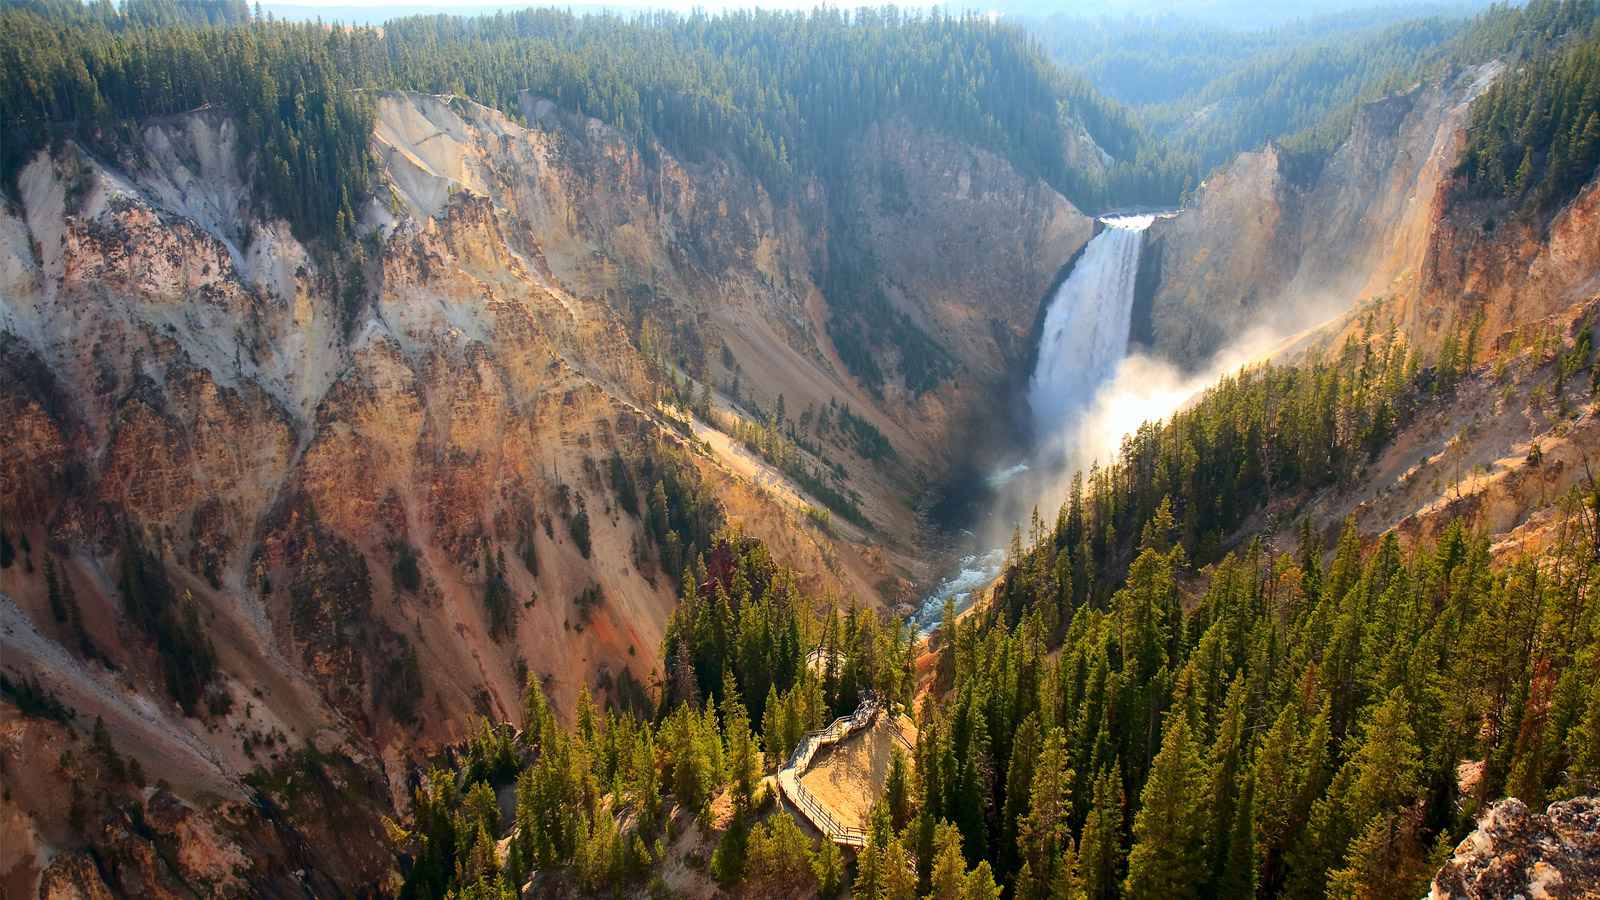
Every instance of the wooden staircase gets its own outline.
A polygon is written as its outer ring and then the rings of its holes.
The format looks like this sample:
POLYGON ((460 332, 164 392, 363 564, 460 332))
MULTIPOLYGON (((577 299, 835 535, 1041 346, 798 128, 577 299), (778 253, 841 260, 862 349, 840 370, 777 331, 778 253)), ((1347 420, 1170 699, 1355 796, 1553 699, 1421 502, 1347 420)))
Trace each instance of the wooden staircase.
POLYGON ((776 777, 780 791, 808 821, 830 840, 841 846, 860 848, 866 844, 865 830, 844 826, 801 785, 800 778, 809 768, 815 755, 821 748, 841 741, 858 731, 869 726, 884 707, 875 697, 868 695, 851 715, 837 718, 825 728, 806 734, 776 777))

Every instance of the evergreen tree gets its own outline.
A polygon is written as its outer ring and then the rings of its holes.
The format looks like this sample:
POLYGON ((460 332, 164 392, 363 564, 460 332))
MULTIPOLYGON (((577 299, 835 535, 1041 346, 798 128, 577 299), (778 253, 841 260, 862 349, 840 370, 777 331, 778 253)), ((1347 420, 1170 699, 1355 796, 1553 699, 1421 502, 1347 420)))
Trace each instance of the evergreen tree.
POLYGON ((885 900, 917 900, 917 880, 912 858, 897 836, 890 840, 883 852, 882 863, 883 868, 881 897, 885 900))
POLYGON ((899 846, 892 833, 887 807, 880 801, 873 806, 868 818, 866 843, 857 857, 857 874, 851 892, 851 897, 882 898, 889 889, 891 876, 887 870, 898 860, 890 858, 890 845, 899 846))
POLYGON ((772 817, 753 830, 746 852, 745 883, 750 890, 774 896, 804 894, 817 887, 817 876, 812 867, 812 842, 800 830, 792 816, 780 814, 772 817))
POLYGON ((760 776, 759 758, 760 754, 759 746, 750 731, 747 714, 729 674, 725 680, 723 697, 722 718, 729 770, 728 774, 736 815, 746 815, 753 807, 755 787, 760 776))
POLYGON ((961 834, 951 823, 940 821, 936 827, 934 839, 934 855, 931 877, 931 889, 927 896, 932 900, 961 900, 965 889, 967 866, 961 848, 961 834))
POLYGON ((1351 844, 1343 865, 1329 874, 1328 891, 1330 896, 1371 898, 1375 900, 1406 900, 1425 895, 1437 864, 1428 858, 1427 847, 1421 843, 1417 827, 1418 816, 1408 811, 1382 813, 1370 819, 1351 844))
POLYGON ((1071 853, 1071 841, 1068 818, 1070 813, 1070 785, 1074 777, 1068 765, 1065 737, 1060 728, 1053 728, 1045 740, 1043 749, 1040 753, 1031 786, 1029 812, 1018 828, 1018 841, 1022 859, 1030 868, 1033 882, 1025 893, 1019 878, 1018 897, 1044 897, 1059 879, 1057 870, 1066 864, 1071 853))
POLYGON ((967 876, 963 887, 962 900, 1000 900, 1003 891, 995 879, 988 861, 983 859, 967 876))
POLYGON ((688 704, 679 706, 663 725, 662 732, 671 761, 673 793, 678 802, 688 809, 697 813, 703 812, 709 802, 715 775, 715 767, 707 752, 707 742, 702 733, 703 725, 701 718, 688 704))
POLYGON ((891 758, 885 785, 885 800, 891 819, 891 827, 898 833, 910 821, 912 809, 910 792, 911 788, 907 762, 904 754, 897 746, 891 749, 891 758))
POLYGON ((829 898, 837 896, 844 886, 846 874, 842 855, 838 849, 831 841, 822 840, 812 860, 812 872, 815 877, 820 898, 829 898))
POLYGON ((1082 829, 1080 860, 1086 894, 1089 900, 1111 900, 1119 895, 1118 889, 1122 881, 1124 802, 1120 764, 1114 764, 1111 769, 1101 773, 1094 781, 1093 806, 1082 829))
POLYGON ((1129 855, 1125 890, 1130 897, 1197 897, 1206 873, 1206 833, 1205 770, 1186 715, 1172 715, 1143 791, 1133 830, 1134 842, 1129 855))

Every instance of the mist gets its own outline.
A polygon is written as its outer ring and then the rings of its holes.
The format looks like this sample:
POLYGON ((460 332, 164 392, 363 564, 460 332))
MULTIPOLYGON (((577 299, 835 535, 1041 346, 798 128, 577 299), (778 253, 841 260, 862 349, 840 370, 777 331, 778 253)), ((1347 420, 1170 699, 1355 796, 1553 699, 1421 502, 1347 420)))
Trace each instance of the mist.
POLYGON ((1146 422, 1159 422, 1186 407, 1219 380, 1269 358, 1286 347, 1286 342, 1301 331, 1299 324, 1255 328, 1218 352, 1197 369, 1185 370, 1164 359, 1141 352, 1125 355, 1070 420, 1040 434, 1026 464, 1004 470, 1011 475, 996 483, 996 498, 981 538, 990 546, 1005 546, 1014 527, 1025 527, 1035 507, 1047 524, 1067 498, 1074 475, 1115 461, 1123 440, 1146 422))

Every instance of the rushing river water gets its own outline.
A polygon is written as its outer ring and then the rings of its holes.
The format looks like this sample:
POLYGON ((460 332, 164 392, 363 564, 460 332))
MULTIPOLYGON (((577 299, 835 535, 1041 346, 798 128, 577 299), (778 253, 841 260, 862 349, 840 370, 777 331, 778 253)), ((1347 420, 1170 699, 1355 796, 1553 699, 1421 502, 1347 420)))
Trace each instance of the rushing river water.
MULTIPOLYGON (((1047 455, 1049 464, 1059 464, 1072 449, 1064 444, 1074 419, 1085 411, 1102 385, 1112 377, 1127 351, 1139 261, 1145 231, 1155 219, 1153 215, 1102 218, 1103 229, 1090 242, 1050 301, 1041 333, 1037 360, 1027 388, 1035 435, 1035 456, 1047 455)), ((962 558, 957 570, 924 599, 909 621, 924 637, 938 626, 946 599, 954 598, 958 612, 972 605, 978 591, 996 577, 1005 561, 1005 550, 996 549, 962 558)), ((999 488, 1031 468, 1027 462, 1020 462, 988 476, 990 488, 999 488)))
POLYGON ((996 549, 985 553, 966 556, 960 562, 958 571, 942 582, 925 599, 909 620, 920 636, 926 637, 939 626, 946 598, 954 598, 957 610, 961 611, 971 606, 976 593, 996 577, 1004 561, 1005 551, 996 549))

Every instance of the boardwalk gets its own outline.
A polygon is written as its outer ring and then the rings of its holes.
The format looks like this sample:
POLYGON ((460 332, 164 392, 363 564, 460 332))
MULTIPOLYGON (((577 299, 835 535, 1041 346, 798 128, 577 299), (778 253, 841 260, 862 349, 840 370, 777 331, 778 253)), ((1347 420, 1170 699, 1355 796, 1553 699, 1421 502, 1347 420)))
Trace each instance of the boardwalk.
POLYGON ((777 773, 777 781, 782 793, 807 820, 830 840, 839 845, 858 848, 865 845, 866 835, 863 830, 844 826, 800 784, 800 777, 810 766, 818 750, 825 746, 839 742, 872 723, 883 707, 875 698, 867 697, 852 715, 838 718, 824 729, 809 733, 804 737, 782 769, 777 773))

